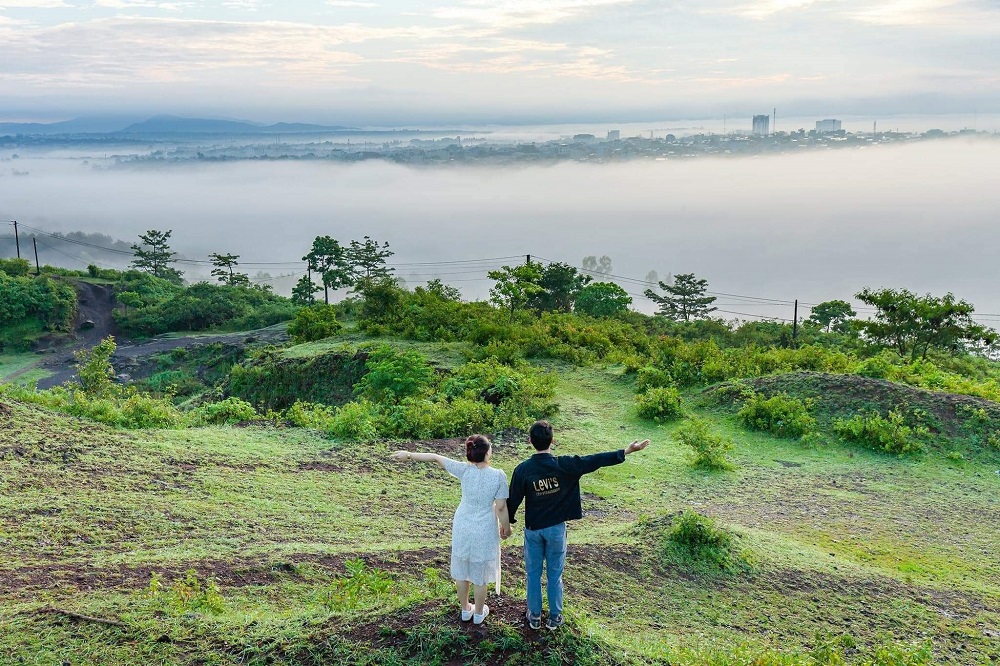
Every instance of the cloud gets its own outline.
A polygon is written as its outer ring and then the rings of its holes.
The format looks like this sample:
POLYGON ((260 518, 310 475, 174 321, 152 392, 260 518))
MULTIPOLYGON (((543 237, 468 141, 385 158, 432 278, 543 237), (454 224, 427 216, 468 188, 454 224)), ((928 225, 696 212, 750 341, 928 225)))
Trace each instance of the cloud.
POLYGON ((94 7, 117 9, 158 9, 170 11, 179 11, 184 8, 192 6, 190 2, 161 2, 154 0, 95 0, 94 7))
POLYGON ((38 9, 61 8, 69 8, 74 6, 69 4, 63 0, 0 0, 0 9, 38 9))
POLYGON ((557 23, 582 17, 595 10, 633 2, 633 0, 469 0, 463 4, 440 7, 432 11, 431 15, 439 19, 467 21, 499 29, 511 28, 532 25, 557 23))
POLYGON ((358 0, 327 0, 326 5, 339 8, 375 8, 379 6, 377 3, 358 0))

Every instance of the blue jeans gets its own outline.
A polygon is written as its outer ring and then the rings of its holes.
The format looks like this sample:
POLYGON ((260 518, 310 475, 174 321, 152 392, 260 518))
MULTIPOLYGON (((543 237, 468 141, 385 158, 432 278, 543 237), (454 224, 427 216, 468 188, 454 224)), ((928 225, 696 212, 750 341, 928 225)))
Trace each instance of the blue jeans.
POLYGON ((557 617, 563 613, 563 586, 562 579, 567 549, 566 522, 538 530, 524 529, 524 547, 527 582, 527 604, 529 613, 534 617, 540 617, 542 609, 541 581, 543 564, 547 565, 547 593, 550 617, 557 617))

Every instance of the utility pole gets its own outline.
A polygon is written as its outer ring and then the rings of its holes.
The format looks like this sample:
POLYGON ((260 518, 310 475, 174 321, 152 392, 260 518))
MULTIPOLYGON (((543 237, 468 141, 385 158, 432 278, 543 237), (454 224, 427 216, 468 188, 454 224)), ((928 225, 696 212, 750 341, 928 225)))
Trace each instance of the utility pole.
POLYGON ((17 257, 19 259, 21 258, 20 251, 18 229, 18 223, 16 220, 12 222, 15 233, 15 237, 17 257))
POLYGON ((531 256, 532 255, 528 254, 526 256, 526 264, 530 265, 531 263, 531 256))
POLYGON ((36 238, 33 234, 32 238, 34 250, 35 259, 36 267, 36 276, 40 276, 40 268, 37 249, 37 243, 36 238))
POLYGON ((798 323, 798 314, 797 316, 798 308, 798 303, 797 298, 794 302, 793 327, 793 348, 797 339, 798 323))

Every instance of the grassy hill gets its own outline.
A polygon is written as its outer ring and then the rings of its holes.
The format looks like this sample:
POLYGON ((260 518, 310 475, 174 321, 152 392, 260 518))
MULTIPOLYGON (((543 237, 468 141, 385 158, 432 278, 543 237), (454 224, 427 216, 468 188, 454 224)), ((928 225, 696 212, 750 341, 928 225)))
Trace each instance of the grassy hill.
MULTIPOLYGON (((635 378, 617 366, 595 367, 548 359, 534 364, 553 375, 559 411, 553 418, 559 452, 580 454, 620 448, 636 437, 654 440, 646 451, 583 479, 585 518, 572 524, 566 580, 569 623, 564 632, 539 634, 523 628, 523 571, 519 533, 504 544, 504 588, 484 629, 458 623, 448 569, 450 518, 459 497, 459 485, 436 468, 391 464, 386 457, 394 448, 429 449, 460 457, 458 440, 362 444, 330 439, 317 431, 283 426, 215 427, 125 431, 50 412, 0 395, 0 634, 0 664, 129 664, 509 663, 516 664, 855 664, 989 663, 1000 658, 1000 557, 1000 454, 970 442, 958 424, 933 433, 962 457, 929 452, 899 457, 842 442, 830 433, 831 421, 882 399, 865 378, 850 377, 835 391, 821 375, 775 375, 757 380, 758 391, 816 397, 821 438, 802 442, 743 429, 734 414, 739 404, 693 387, 684 394, 685 406, 735 442, 733 471, 708 472, 690 466, 690 453, 672 439, 677 422, 659 425, 635 416, 635 378), (671 517, 686 508, 713 518, 734 540, 740 566, 725 570, 677 558, 668 543, 671 517)), ((462 344, 393 342, 401 348, 418 349, 442 368, 456 368, 470 350, 462 344)), ((509 432, 495 447, 494 464, 509 472, 530 450, 523 438, 509 432)), ((323 342, 284 349, 282 358, 313 358, 341 350, 342 342, 323 342)), ((934 404, 973 400, 937 397, 934 404)), ((909 407, 925 405, 907 392, 909 407)))

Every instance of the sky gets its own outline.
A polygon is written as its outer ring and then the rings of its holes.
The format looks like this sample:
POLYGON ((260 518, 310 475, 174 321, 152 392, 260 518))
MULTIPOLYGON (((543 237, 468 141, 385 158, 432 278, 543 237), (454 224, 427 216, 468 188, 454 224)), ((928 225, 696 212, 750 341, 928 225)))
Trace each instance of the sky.
POLYGON ((0 0, 0 120, 57 120, 85 114, 179 114, 275 121, 321 122, 371 126, 402 124, 561 122, 703 117, 766 112, 775 106, 787 114, 1000 113, 1000 1, 989 0, 421 0, 0 0))

